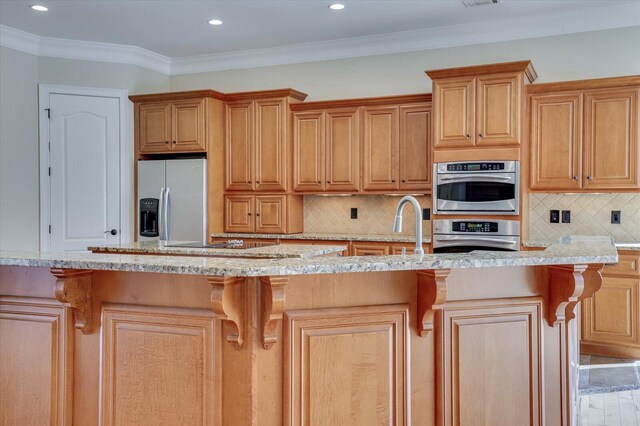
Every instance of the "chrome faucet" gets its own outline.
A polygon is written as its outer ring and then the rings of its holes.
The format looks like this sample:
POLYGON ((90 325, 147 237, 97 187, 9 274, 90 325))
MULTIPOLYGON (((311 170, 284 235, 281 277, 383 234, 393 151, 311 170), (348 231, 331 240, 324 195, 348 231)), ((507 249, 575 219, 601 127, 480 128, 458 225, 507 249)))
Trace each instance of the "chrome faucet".
POLYGON ((413 205, 415 211, 416 225, 416 246, 414 250, 414 254, 424 255, 422 230, 422 210, 416 198, 409 196, 404 196, 399 202, 396 211, 393 228, 393 232, 398 233, 402 231, 402 212, 405 204, 409 202, 413 205))

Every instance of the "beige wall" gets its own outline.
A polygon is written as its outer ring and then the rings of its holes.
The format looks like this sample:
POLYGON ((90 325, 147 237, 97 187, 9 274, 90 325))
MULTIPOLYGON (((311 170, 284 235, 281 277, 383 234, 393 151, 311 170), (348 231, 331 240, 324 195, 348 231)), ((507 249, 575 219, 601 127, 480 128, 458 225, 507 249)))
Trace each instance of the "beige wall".
MULTIPOLYGON (((39 198, 38 84, 52 84, 127 89, 130 94, 165 91, 169 90, 169 77, 162 74, 131 65, 39 57, 0 46, 0 250, 39 250, 39 198)), ((133 134, 132 120, 130 120, 129 133, 131 139, 133 134)))
POLYGON ((424 75, 424 70, 487 63, 531 59, 539 75, 538 82, 582 79, 635 74, 640 74, 640 56, 639 52, 640 26, 629 28, 497 43, 349 59, 185 75, 171 76, 171 90, 183 90, 212 88, 225 92, 291 87, 309 94, 308 100, 319 100, 430 92, 431 88, 430 80, 424 75))

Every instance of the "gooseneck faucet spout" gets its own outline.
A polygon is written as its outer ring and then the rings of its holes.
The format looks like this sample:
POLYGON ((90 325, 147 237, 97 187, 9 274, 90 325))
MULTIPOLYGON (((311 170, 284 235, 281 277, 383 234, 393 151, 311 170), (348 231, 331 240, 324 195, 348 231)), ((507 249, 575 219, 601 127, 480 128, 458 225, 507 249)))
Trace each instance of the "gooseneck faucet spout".
POLYGON ((424 253, 423 247, 422 224, 422 210, 417 200, 412 196, 404 196, 399 202, 396 211, 393 228, 393 232, 398 233, 402 231, 402 212, 405 204, 409 202, 413 205, 415 212, 416 223, 415 227, 416 231, 416 238, 415 236, 416 246, 413 253, 423 255, 424 253))

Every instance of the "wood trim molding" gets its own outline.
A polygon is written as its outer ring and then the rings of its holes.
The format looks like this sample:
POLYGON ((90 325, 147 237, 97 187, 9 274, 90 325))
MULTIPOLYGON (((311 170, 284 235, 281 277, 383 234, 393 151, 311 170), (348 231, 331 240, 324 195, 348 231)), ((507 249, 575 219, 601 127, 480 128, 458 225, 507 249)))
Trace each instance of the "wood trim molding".
POLYGON ((284 89, 265 90, 257 91, 241 92, 224 94, 224 100, 228 101, 261 99, 276 98, 284 98, 289 97, 301 102, 309 95, 291 88, 286 88, 284 89))
POLYGON ((289 281, 289 277, 285 276, 272 276, 259 277, 260 287, 260 306, 262 339, 262 344, 265 350, 269 350, 277 340, 276 330, 278 323, 282 320, 285 307, 285 288, 289 281))
POLYGON ((211 89, 207 89, 201 90, 175 92, 171 92, 139 95, 130 95, 128 99, 134 103, 151 102, 157 102, 178 100, 189 99, 193 99, 209 97, 222 100, 225 100, 225 94, 211 89))
POLYGON ((55 297, 59 301, 66 307, 72 309, 73 313, 74 326, 84 334, 91 334, 93 327, 92 273, 92 271, 86 270, 60 269, 50 269, 51 273, 56 277, 55 290, 55 297))
POLYGON ((326 109, 354 107, 377 106, 416 103, 427 103, 432 101, 432 93, 424 93, 420 94, 415 94, 392 96, 364 98, 344 99, 307 102, 290 105, 291 111, 304 111, 326 109))
POLYGON ((231 333, 226 336, 227 342, 231 343, 235 349, 241 349, 244 341, 245 311, 245 295, 246 279, 241 277, 208 276, 207 280, 212 287, 211 296, 212 309, 218 318, 229 322, 235 326, 235 333, 231 333))
POLYGON ((424 71, 432 80, 448 78, 466 77, 490 74, 524 72, 530 83, 533 83, 537 78, 537 74, 530 60, 520 61, 470 66, 424 71))
POLYGON ((553 93, 563 91, 577 91, 597 89, 602 89, 619 88, 631 86, 640 86, 640 75, 628 76, 582 80, 555 82, 527 85, 526 90, 527 94, 536 94, 553 93))
POLYGON ((450 273, 450 269, 443 269, 439 270, 431 270, 417 271, 417 332, 422 338, 430 332, 434 330, 434 320, 436 311, 443 309, 446 300, 447 288, 447 282, 446 280, 450 273))
MULTIPOLYGON (((587 269, 589 265, 554 265, 548 267, 548 280, 549 288, 547 320, 551 328, 559 321, 569 321, 575 317, 574 309, 576 304, 585 296, 585 282, 583 274, 587 269)), ((590 283, 586 288, 590 291, 590 283)))

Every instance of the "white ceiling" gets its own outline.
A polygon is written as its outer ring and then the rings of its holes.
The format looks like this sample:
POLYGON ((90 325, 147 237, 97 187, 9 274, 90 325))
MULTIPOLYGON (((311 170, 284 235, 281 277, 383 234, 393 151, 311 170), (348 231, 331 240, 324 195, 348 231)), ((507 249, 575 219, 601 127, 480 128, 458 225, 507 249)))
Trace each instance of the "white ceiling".
POLYGON ((337 57, 359 56, 380 53, 373 46, 396 40, 394 46, 388 45, 382 53, 474 43, 474 33, 479 41, 513 39, 633 25, 640 25, 640 0, 617 1, 503 0, 501 4, 467 8, 459 0, 344 0, 345 10, 335 12, 328 9, 331 0, 218 1, 176 0, 0 0, 0 24, 38 36, 39 42, 53 38, 116 44, 145 49, 147 56, 157 55, 154 60, 175 59, 193 65, 195 56, 209 55, 210 59, 236 59, 244 53, 277 55, 286 45, 292 55, 304 53, 304 60, 313 60, 313 50, 339 49, 351 45, 349 52, 333 55, 337 57), (49 12, 39 14, 28 7, 35 3, 49 6, 49 12), (223 26, 211 26, 206 22, 213 18, 222 19, 223 26), (370 49, 361 49, 364 42, 368 43, 370 49), (511 22, 511 27, 503 31, 505 24, 511 22), (399 36, 403 41, 403 47, 397 43, 399 36))

